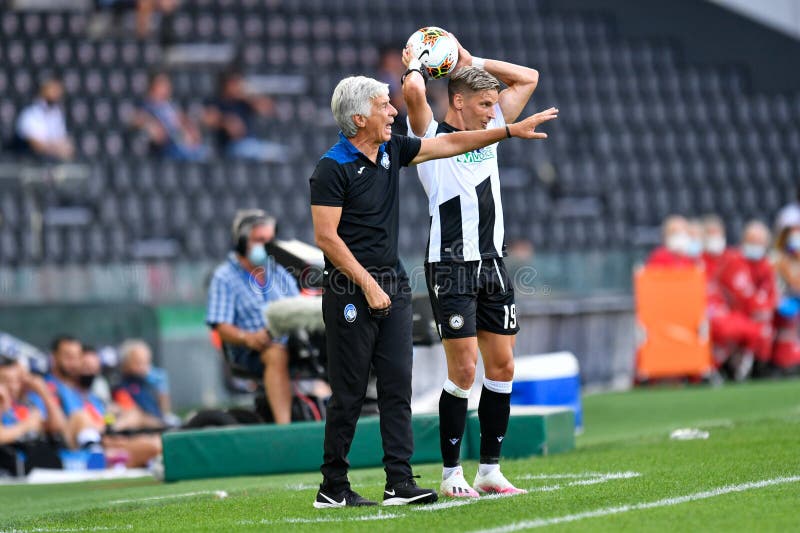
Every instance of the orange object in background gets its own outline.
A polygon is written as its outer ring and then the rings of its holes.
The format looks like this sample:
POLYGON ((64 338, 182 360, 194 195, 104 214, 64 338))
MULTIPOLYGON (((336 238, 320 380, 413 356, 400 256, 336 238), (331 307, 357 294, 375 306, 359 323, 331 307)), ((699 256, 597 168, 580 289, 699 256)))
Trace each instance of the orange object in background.
POLYGON ((701 268, 684 268, 643 267, 634 274, 636 315, 640 334, 636 359, 636 381, 669 378, 707 376, 713 368, 711 345, 707 315, 707 296, 705 274, 701 268))

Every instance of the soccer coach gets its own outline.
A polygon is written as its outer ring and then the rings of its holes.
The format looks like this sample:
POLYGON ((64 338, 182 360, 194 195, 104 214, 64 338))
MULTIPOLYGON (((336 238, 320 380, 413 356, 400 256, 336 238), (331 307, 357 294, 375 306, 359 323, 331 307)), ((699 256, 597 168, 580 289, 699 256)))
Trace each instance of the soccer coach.
POLYGON ((341 80, 332 94, 331 109, 341 132, 339 142, 323 155, 310 179, 310 201, 316 242, 325 255, 323 315, 325 321, 329 380, 333 392, 327 411, 322 468, 323 480, 313 505, 317 508, 376 505, 351 490, 347 474, 349 463, 347 458, 364 398, 371 365, 376 375, 386 478, 383 505, 436 502, 437 491, 416 486, 409 461, 413 451, 411 420, 412 321, 411 296, 407 276, 398 257, 399 171, 401 167, 468 152, 514 136, 529 139, 546 139, 546 134, 534 131, 537 125, 557 117, 558 109, 551 108, 503 128, 458 132, 431 139, 415 139, 390 133, 397 111, 389 102, 388 85, 360 75, 341 80))

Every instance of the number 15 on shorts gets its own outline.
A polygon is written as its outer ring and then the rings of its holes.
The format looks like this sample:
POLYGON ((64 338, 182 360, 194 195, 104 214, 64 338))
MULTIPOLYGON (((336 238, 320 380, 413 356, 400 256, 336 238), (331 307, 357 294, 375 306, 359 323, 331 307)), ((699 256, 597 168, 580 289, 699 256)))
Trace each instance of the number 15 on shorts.
POLYGON ((510 305, 504 305, 504 329, 514 329, 517 325, 516 308, 515 303, 510 305))

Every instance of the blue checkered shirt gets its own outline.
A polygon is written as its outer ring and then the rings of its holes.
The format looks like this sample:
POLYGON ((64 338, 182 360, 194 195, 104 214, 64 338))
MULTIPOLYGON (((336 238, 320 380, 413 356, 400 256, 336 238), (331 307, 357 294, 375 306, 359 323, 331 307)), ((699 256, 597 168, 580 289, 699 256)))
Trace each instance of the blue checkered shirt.
POLYGON ((255 331, 268 327, 262 312, 269 302, 300 294, 295 279, 282 267, 270 259, 266 267, 265 285, 261 286, 240 264, 235 253, 230 252, 227 261, 218 266, 214 273, 209 287, 206 322, 211 328, 221 323, 231 324, 242 330, 255 331))

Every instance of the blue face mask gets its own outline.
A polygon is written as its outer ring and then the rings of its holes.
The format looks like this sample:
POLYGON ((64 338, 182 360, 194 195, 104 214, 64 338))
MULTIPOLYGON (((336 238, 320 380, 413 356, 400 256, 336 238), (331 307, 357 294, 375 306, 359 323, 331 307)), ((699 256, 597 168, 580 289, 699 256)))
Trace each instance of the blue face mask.
POLYGON ((264 245, 257 244, 252 246, 249 252, 247 257, 250 263, 254 266, 264 266, 267 262, 268 255, 264 245))
POLYGON ((789 251, 796 252, 800 251, 800 233, 792 232, 789 236, 787 240, 786 246, 789 251))
POLYGON ((754 244, 744 244, 742 247, 742 253, 746 259, 750 260, 755 261, 762 259, 765 255, 766 251, 765 247, 760 245, 754 244))
POLYGON ((702 252, 703 248, 702 241, 694 238, 690 238, 686 247, 685 254, 690 257, 695 258, 700 256, 702 252))

